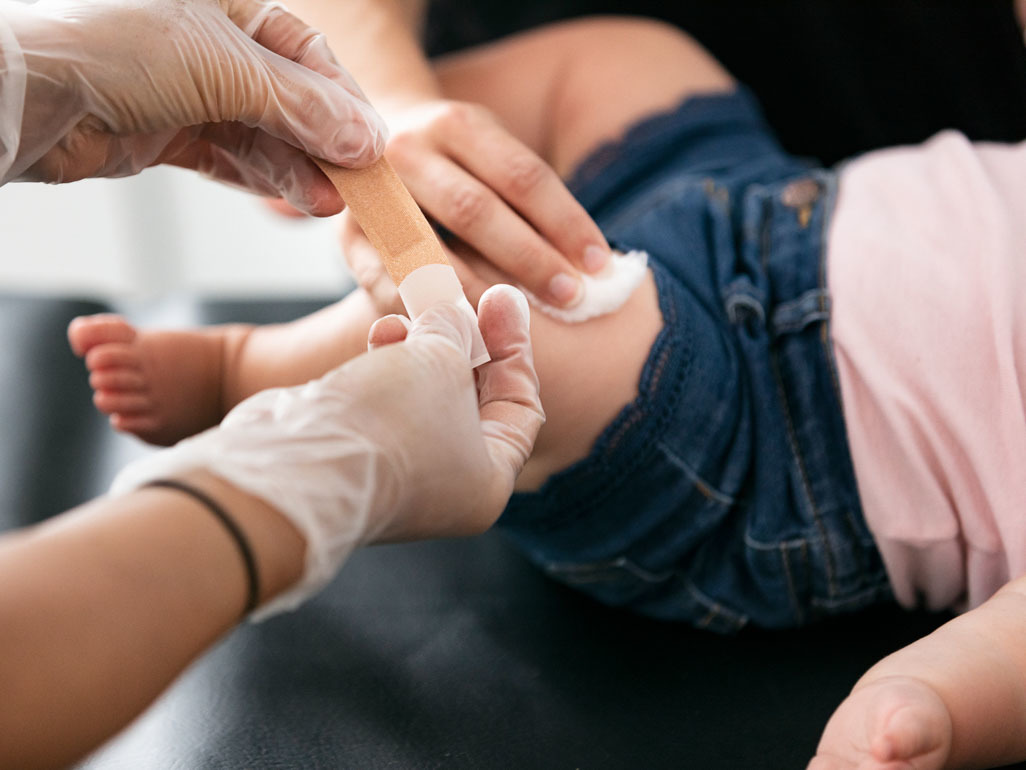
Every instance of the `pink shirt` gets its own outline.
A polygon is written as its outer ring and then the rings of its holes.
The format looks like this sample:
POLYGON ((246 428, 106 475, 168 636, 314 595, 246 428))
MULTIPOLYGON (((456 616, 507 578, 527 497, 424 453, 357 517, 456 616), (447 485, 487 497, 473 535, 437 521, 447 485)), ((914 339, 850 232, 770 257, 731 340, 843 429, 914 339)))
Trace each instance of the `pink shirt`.
POLYGON ((829 236, 828 280, 833 299, 832 332, 854 467, 867 522, 879 545, 898 600, 907 607, 922 604, 933 609, 975 607, 1011 578, 1026 572, 1026 145, 971 144, 960 134, 945 131, 922 146, 874 152, 849 163, 842 171, 837 208, 829 236))

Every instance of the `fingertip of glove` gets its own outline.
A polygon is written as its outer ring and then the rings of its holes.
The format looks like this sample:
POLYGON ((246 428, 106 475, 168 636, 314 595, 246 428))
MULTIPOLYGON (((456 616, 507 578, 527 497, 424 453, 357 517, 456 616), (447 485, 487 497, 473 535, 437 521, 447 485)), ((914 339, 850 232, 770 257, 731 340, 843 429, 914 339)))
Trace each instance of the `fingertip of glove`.
POLYGON ((479 305, 479 312, 491 313, 489 306, 498 303, 496 309, 504 315, 508 315, 511 319, 523 324, 528 330, 530 326, 530 307, 527 299, 523 292, 513 286, 506 284, 498 284, 489 288, 482 296, 479 305))
POLYGON ((411 322, 404 316, 396 314, 391 314, 376 320, 369 330, 368 339, 368 347, 372 350, 386 345, 401 341, 406 338, 411 328, 411 322))
POLYGON ((388 135, 388 130, 383 120, 369 104, 355 104, 348 121, 342 121, 332 143, 333 155, 325 159, 335 164, 351 168, 364 168, 378 159, 385 151, 388 135))

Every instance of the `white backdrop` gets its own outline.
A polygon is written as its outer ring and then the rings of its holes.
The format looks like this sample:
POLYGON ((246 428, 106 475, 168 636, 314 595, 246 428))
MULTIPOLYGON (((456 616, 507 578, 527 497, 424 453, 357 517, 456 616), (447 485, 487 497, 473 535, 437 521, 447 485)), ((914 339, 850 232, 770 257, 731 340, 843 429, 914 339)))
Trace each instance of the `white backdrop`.
POLYGON ((290 220, 271 211, 258 197, 213 183, 181 169, 156 168, 129 179, 84 181, 60 186, 12 183, 0 188, 0 291, 24 291, 69 294, 85 298, 143 300, 185 292, 221 296, 281 296, 342 294, 351 284, 337 245, 337 218, 290 220))

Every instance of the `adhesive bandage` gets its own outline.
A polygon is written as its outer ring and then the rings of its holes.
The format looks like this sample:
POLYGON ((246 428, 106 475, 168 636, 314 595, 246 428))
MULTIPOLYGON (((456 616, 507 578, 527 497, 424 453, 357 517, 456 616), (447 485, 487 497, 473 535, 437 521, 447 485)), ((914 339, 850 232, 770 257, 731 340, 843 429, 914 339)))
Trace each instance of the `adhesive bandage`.
POLYGON ((383 156, 368 167, 360 169, 342 168, 318 159, 314 160, 336 188, 354 217, 380 255, 383 265, 396 286, 409 315, 412 320, 437 302, 451 302, 461 307, 474 318, 471 363, 474 368, 490 360, 484 341, 477 326, 476 315, 463 291, 462 286, 433 229, 388 161, 383 156))

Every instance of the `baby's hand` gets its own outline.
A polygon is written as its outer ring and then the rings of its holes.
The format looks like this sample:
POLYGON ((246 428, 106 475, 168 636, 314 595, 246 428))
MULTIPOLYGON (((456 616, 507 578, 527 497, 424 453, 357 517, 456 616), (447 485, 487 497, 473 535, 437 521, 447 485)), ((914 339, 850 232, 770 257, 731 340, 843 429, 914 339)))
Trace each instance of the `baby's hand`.
POLYGON ((946 767, 952 740, 952 722, 946 706, 936 691, 923 681, 912 677, 890 676, 860 685, 846 698, 834 713, 826 726, 815 756, 808 766, 808 770, 939 770, 946 767))

